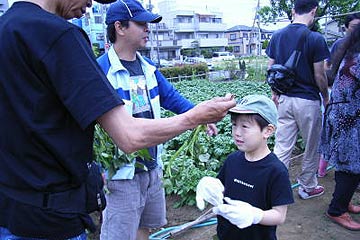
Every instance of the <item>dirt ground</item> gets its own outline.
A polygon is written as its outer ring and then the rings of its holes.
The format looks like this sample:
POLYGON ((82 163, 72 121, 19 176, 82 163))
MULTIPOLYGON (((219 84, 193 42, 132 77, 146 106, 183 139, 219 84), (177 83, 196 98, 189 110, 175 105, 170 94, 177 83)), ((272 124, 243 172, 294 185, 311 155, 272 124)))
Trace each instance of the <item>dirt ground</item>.
MULTIPOLYGON (((355 240, 360 240, 360 232, 349 231, 331 222, 324 214, 331 199, 334 188, 334 171, 332 168, 325 177, 319 179, 319 184, 325 187, 325 193, 321 196, 312 199, 304 200, 300 199, 297 194, 298 187, 293 189, 295 203, 289 206, 286 221, 283 225, 279 226, 277 230, 277 235, 279 240, 355 240)), ((173 203, 177 200, 174 196, 167 197, 167 213, 168 223, 167 227, 180 225, 194 220, 202 214, 196 207, 191 207, 187 206, 177 209, 172 208, 173 203)), ((216 235, 216 224, 208 226, 189 229, 173 239, 180 240, 212 240, 214 235, 216 235)), ((299 158, 293 161, 290 167, 290 177, 294 183, 296 176, 301 167, 299 158)), ((360 204, 360 192, 356 192, 353 198, 353 203, 360 204)), ((360 215, 351 214, 355 219, 360 221, 360 215)))
MULTIPOLYGON (((278 240, 360 240, 360 232, 349 231, 331 222, 324 214, 330 201, 334 187, 334 171, 332 168, 325 177, 319 179, 319 184, 325 187, 325 193, 321 196, 307 200, 301 200, 297 194, 298 187, 293 189, 295 203, 289 206, 286 221, 283 225, 279 226, 277 230, 278 240)), ((167 215, 168 223, 164 229, 168 229, 175 226, 177 227, 183 224, 193 221, 203 214, 195 206, 185 206, 177 209, 173 207, 174 203, 179 199, 175 196, 167 196, 167 215)), ((197 228, 192 228, 183 232, 178 236, 172 239, 179 240, 213 240, 216 233, 216 224, 197 228)), ((295 183, 297 174, 301 168, 300 158, 295 158, 290 167, 290 177, 292 182, 295 183)), ((356 192, 353 198, 353 203, 360 204, 360 192, 356 192)), ((89 235, 89 240, 99 240, 98 233, 89 235)), ((353 218, 360 222, 360 214, 356 215, 352 214, 353 218)), ((169 238, 161 238, 161 235, 157 235, 150 240, 165 239, 169 238)), ((157 234, 161 230, 157 230, 152 234, 157 234)))

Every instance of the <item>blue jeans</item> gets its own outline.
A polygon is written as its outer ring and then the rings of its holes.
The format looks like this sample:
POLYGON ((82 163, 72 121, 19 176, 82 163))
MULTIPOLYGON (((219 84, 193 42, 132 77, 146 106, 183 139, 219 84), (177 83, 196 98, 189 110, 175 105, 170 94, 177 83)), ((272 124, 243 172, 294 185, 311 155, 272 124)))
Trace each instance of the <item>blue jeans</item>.
MULTIPOLYGON (((7 228, 1 227, 0 228, 0 240, 45 240, 47 239, 39 238, 34 238, 20 237, 12 234, 7 228)), ((71 238, 67 239, 68 240, 86 240, 87 238, 87 237, 86 233, 82 233, 81 235, 71 238)))

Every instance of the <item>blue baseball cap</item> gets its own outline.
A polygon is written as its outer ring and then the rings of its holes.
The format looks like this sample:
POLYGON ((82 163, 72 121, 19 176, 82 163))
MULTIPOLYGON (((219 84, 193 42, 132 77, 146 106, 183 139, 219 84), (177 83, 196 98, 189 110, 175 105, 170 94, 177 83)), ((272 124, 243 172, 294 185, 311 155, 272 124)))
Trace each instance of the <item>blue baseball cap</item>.
POLYGON ((109 4, 114 2, 117 0, 93 0, 95 1, 102 4, 109 4))
POLYGON ((105 23, 108 25, 113 23, 117 21, 127 21, 129 20, 137 22, 157 23, 162 20, 162 16, 150 12, 145 9, 144 8, 141 3, 135 0, 119 0, 111 4, 106 14, 106 18, 105 23))
POLYGON ((272 100, 267 97, 263 95, 248 95, 238 101, 235 107, 231 108, 229 111, 230 113, 245 114, 258 114, 262 117, 269 123, 275 126, 276 128, 277 124, 277 119, 278 117, 277 110, 276 106, 272 100))

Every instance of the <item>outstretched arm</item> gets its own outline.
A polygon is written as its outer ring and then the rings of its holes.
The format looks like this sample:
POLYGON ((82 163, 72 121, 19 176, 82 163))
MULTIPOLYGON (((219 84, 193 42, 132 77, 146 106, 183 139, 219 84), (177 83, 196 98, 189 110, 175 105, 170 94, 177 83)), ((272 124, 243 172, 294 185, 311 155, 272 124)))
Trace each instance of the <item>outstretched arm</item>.
POLYGON ((114 108, 106 113, 98 119, 99 124, 105 129, 118 147, 127 154, 143 148, 153 146, 162 143, 187 130, 194 128, 199 125, 202 124, 214 123, 220 120, 227 114, 228 110, 236 105, 236 103, 233 99, 232 95, 228 94, 224 97, 218 97, 201 103, 197 105, 192 109, 182 114, 170 118, 154 119, 150 119, 134 118, 128 114, 122 105, 114 108))

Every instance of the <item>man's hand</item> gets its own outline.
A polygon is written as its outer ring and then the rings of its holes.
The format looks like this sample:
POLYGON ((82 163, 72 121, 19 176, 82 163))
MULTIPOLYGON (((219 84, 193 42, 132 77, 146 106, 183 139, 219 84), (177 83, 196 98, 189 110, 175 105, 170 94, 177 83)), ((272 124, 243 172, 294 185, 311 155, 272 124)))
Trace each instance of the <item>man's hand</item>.
POLYGON ((199 182, 197 186, 196 193, 196 199, 197 207, 202 211, 205 207, 205 201, 209 202, 210 203, 214 206, 218 206, 218 205, 223 203, 223 197, 224 187, 220 180, 216 178, 210 177, 203 177, 199 182))
POLYGON ((202 124, 214 123, 220 121, 227 113, 230 108, 235 107, 236 103, 232 94, 228 94, 224 97, 216 97, 210 100, 202 102, 194 107, 194 108, 190 110, 185 113, 189 121, 195 126, 202 124))
POLYGON ((213 213, 220 215, 228 220, 233 224, 242 229, 250 226, 253 224, 258 224, 262 220, 264 212, 260 209, 255 207, 245 202, 238 200, 233 200, 227 197, 224 199, 228 204, 221 204, 213 208, 213 213))

